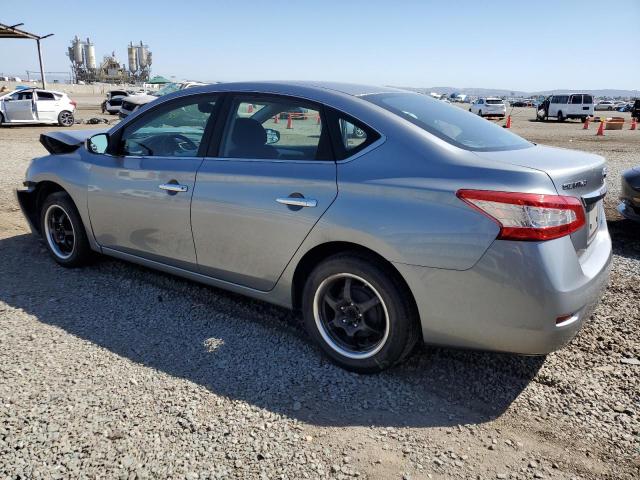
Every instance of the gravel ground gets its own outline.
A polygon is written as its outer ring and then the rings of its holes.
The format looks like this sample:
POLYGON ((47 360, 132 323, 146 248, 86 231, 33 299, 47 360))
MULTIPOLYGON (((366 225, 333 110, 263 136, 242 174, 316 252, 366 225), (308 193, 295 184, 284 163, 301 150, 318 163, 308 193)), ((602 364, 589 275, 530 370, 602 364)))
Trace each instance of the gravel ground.
MULTIPOLYGON (((37 239, 29 235, 11 191, 21 180, 29 159, 44 152, 36 137, 52 127, 18 127, 0 130, 0 434, 0 479, 27 478, 324 478, 413 479, 476 478, 631 479, 640 476, 640 283, 640 228, 620 220, 615 212, 620 171, 640 162, 640 131, 608 132, 604 138, 583 130, 578 122, 530 123, 531 109, 514 110, 513 130, 533 141, 600 153, 608 159, 610 192, 606 203, 614 246, 612 280, 591 320, 567 348, 543 358, 423 348, 404 365, 377 376, 353 375, 328 364, 308 341, 295 313, 105 257, 86 269, 68 271, 56 266, 37 239)), ((80 117, 100 116, 84 109, 80 117)))

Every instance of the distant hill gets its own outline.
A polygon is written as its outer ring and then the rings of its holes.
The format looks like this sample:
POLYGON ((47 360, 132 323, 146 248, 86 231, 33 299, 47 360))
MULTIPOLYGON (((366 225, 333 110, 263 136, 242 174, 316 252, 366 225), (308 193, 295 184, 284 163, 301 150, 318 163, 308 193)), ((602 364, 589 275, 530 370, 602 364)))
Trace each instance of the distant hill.
POLYGON ((513 90, 501 89, 473 88, 468 87, 464 88, 450 87, 428 87, 424 88, 406 87, 398 87, 405 89, 422 93, 427 93, 449 94, 454 93, 464 94, 472 96, 485 97, 487 96, 526 97, 578 91, 582 93, 587 93, 597 97, 640 97, 640 90, 604 89, 587 90, 571 89, 558 89, 542 91, 529 92, 513 90))

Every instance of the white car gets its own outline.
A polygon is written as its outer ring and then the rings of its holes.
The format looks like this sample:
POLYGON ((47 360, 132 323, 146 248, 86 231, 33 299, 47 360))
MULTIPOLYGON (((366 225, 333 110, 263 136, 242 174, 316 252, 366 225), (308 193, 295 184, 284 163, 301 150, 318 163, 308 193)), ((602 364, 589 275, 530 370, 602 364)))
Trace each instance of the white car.
POLYGON ((615 109, 616 107, 615 102, 611 101, 604 100, 599 102, 599 103, 595 105, 595 110, 601 111, 603 110, 607 111, 611 111, 615 109))
POLYGON ((0 124, 57 124, 68 128, 74 124, 74 113, 76 109, 76 102, 70 99, 65 93, 54 91, 31 88, 26 88, 11 92, 0 97, 0 124))
POLYGON ((102 113, 108 113, 112 115, 118 114, 120 110, 124 97, 131 95, 128 91, 122 90, 113 90, 107 93, 106 98, 103 102, 101 106, 102 113))
POLYGON ((482 117, 487 116, 497 116, 504 117, 506 114, 506 105, 502 99, 489 97, 490 98, 480 98, 471 104, 469 111, 482 117))

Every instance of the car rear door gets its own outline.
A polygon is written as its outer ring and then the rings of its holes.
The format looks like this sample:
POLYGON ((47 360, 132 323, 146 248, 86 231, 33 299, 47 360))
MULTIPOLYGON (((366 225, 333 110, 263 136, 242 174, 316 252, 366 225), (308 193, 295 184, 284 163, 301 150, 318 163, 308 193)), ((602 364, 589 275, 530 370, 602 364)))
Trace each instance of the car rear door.
POLYGON ((227 123, 217 131, 211 151, 198 171, 191 212, 193 234, 200 272, 211 277, 263 291, 272 289, 291 258, 316 223, 337 196, 336 168, 321 106, 301 99, 270 95, 237 94, 229 96, 225 107, 227 123), (304 107, 308 112, 297 117, 280 114, 304 107))
POLYGON ((59 108, 60 102, 53 93, 39 90, 37 90, 35 100, 36 112, 38 120, 48 122, 52 122, 57 121, 57 113, 59 108))
POLYGON ((89 209, 92 227, 98 244, 105 248, 190 270, 197 270, 190 218, 190 208, 196 173, 202 162, 206 148, 208 136, 216 119, 217 96, 200 94, 181 97, 162 103, 124 126, 111 139, 107 155, 98 155, 92 164, 89 191, 89 209))

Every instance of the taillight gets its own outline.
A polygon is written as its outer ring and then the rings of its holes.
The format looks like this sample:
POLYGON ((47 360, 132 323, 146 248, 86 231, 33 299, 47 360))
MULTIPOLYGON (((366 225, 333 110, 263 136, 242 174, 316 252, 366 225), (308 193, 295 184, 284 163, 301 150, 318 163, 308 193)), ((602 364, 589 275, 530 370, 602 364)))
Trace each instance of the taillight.
POLYGON ((549 240, 569 235, 585 225, 585 213, 581 201, 575 197, 539 194, 477 190, 458 190, 457 196, 471 206, 494 220, 500 227, 500 232, 497 238, 506 240, 539 241, 549 240))

